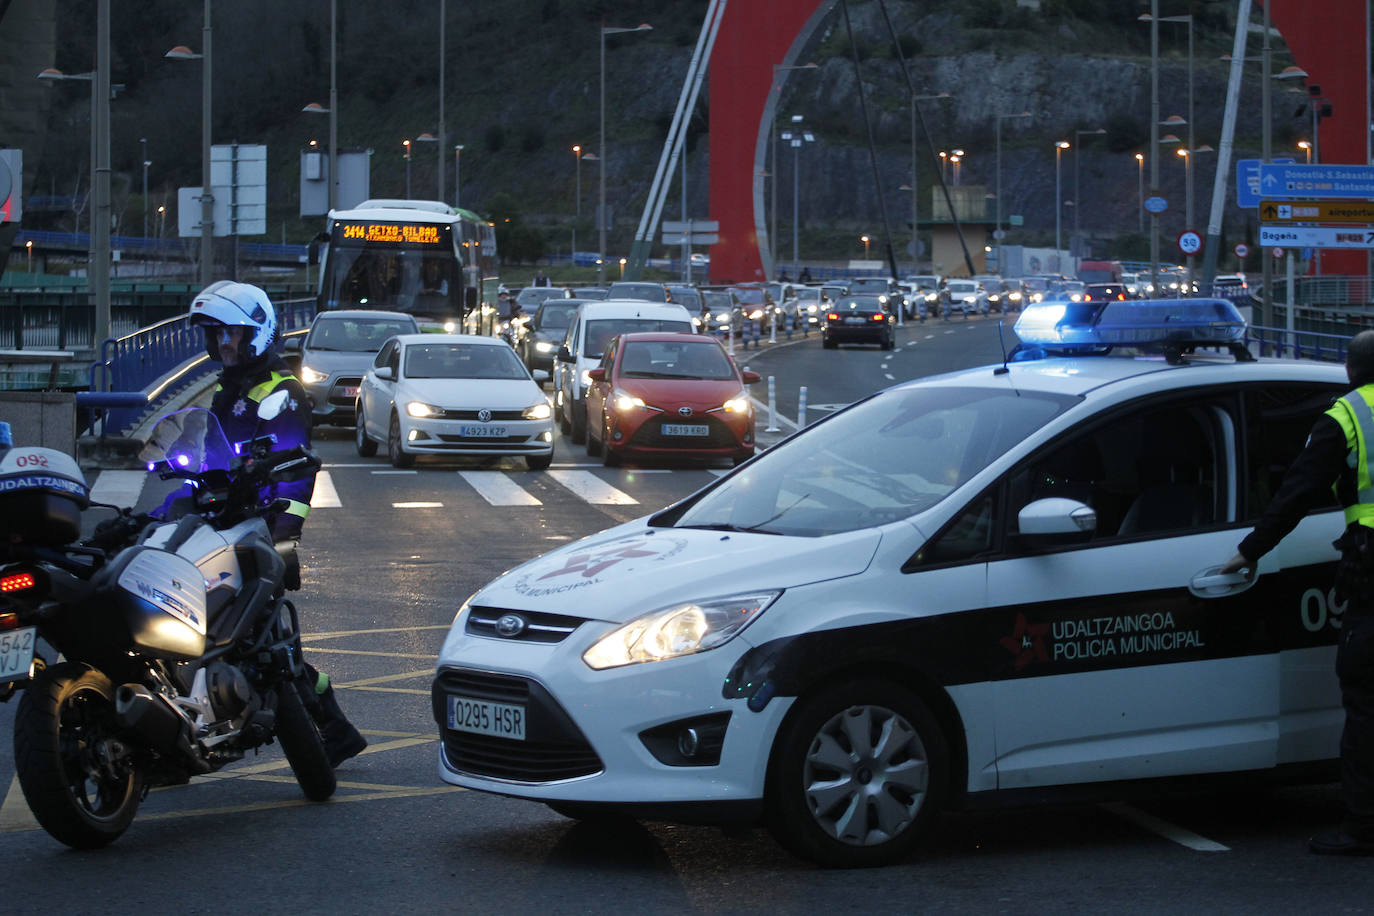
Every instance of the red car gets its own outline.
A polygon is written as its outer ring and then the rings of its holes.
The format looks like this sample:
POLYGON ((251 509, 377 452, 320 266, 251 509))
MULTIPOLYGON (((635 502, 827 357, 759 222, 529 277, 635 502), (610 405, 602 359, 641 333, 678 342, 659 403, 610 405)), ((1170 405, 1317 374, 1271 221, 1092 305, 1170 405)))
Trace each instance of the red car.
POLYGON ((606 347, 601 365, 590 370, 591 384, 586 393, 587 427, 587 451, 590 456, 601 455, 606 466, 616 466, 626 457, 653 458, 665 457, 730 458, 736 465, 753 456, 755 417, 747 386, 761 380, 757 372, 741 372, 719 342, 710 337, 683 333, 645 332, 619 335, 606 347))

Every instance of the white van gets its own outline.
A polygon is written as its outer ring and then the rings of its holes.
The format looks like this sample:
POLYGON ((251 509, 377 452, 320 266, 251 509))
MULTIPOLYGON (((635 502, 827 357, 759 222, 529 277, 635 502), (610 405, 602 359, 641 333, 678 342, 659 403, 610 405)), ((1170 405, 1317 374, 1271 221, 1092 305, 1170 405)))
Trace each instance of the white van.
POLYGON ((576 444, 584 444, 586 435, 585 394, 589 382, 588 371, 599 365, 607 342, 621 333, 657 331, 694 332, 696 328, 691 314, 681 305, 632 300, 608 300, 584 303, 573 317, 554 363, 555 410, 562 432, 576 444))

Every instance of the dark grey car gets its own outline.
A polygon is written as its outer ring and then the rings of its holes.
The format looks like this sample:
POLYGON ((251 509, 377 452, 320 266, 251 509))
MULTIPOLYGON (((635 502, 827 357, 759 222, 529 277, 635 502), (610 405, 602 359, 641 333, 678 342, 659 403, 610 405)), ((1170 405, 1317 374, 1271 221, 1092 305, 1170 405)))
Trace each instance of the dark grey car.
POLYGON ((374 310, 333 310, 319 313, 305 336, 288 338, 283 345, 288 359, 299 359, 296 373, 311 398, 314 422, 338 425, 353 425, 355 418, 355 404, 361 379, 372 365, 376 354, 390 337, 421 332, 414 317, 404 313, 374 310))

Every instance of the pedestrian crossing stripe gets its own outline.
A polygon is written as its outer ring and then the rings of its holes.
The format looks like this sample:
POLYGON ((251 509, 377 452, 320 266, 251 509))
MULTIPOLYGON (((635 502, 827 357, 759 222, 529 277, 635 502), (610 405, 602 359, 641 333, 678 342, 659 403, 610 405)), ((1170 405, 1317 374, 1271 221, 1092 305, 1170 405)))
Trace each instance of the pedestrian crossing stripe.
POLYGON ((638 500, 605 482, 589 471, 551 470, 545 473, 553 479, 589 503, 596 505, 638 505, 638 500))
POLYGON ((310 502, 311 509, 332 508, 341 508, 342 504, 329 472, 321 469, 316 475, 314 488, 310 502))

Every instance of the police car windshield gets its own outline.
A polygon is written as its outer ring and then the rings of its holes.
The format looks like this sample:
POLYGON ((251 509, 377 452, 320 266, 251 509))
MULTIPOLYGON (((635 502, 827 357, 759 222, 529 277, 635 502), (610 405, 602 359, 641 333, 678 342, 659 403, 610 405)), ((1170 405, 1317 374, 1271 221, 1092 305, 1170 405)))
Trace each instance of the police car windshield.
POLYGON ((927 387, 882 392, 758 456, 744 473, 737 473, 682 509, 671 510, 655 521, 679 527, 750 531, 788 536, 819 537, 891 523, 931 508, 1011 448, 1078 400, 1072 396, 997 388, 927 387))

